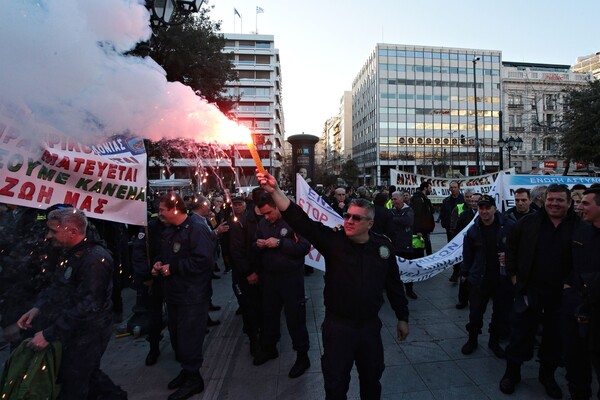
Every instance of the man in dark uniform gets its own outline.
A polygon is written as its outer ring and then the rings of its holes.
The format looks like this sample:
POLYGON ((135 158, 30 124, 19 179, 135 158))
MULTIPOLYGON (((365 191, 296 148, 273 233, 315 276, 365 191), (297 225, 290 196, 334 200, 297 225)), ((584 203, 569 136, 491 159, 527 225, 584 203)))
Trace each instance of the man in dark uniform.
POLYGON ((508 394, 513 393, 517 384, 521 380, 520 369, 522 363, 533 358, 534 341, 539 323, 543 324, 543 331, 539 354, 540 361, 539 380, 543 385, 547 394, 553 398, 562 398, 562 392, 554 377, 555 371, 561 361, 560 334, 560 314, 563 285, 572 266, 571 247, 573 230, 578 218, 570 208, 571 201, 570 192, 566 185, 550 184, 548 188, 544 208, 522 219, 516 224, 507 241, 506 263, 508 272, 515 286, 515 298, 512 309, 510 338, 506 353, 507 365, 505 373, 499 385, 502 392, 508 394))
POLYGON ((240 306, 243 320, 243 331, 250 339, 250 352, 253 357, 257 357, 260 343, 259 338, 262 311, 261 306, 261 293, 258 272, 258 263, 252 249, 255 238, 258 221, 258 217, 253 210, 248 210, 247 205, 243 197, 237 196, 232 199, 233 214, 228 219, 229 230, 223 237, 223 256, 232 270, 232 288, 240 306))
POLYGON ((160 243, 165 224, 157 218, 156 213, 154 218, 149 218, 148 227, 142 227, 136 238, 132 239, 132 263, 134 274, 134 280, 138 288, 141 298, 147 309, 148 323, 147 327, 148 331, 148 335, 146 339, 150 345, 150 349, 145 360, 145 364, 149 366, 156 364, 160 353, 160 341, 163 337, 161 333, 165 325, 163 321, 163 304, 164 300, 161 276, 152 277, 151 273, 154 259, 156 259, 160 248, 160 243))
MULTIPOLYGON (((468 206, 460 215, 457 220, 455 228, 455 233, 460 234, 464 228, 466 228, 474 218, 478 210, 478 201, 481 196, 480 192, 471 194, 468 206)), ((469 284, 467 279, 460 279, 459 283, 458 302, 455 306, 458 309, 463 309, 467 307, 469 299, 469 284)), ((462 263, 458 263, 459 269, 462 263)))
POLYGON ((64 249, 63 259, 59 260, 56 281, 38 297, 35 306, 19 319, 18 326, 22 329, 30 329, 33 319, 42 311, 51 324, 35 334, 28 346, 35 350, 42 350, 52 341, 60 341, 63 346, 62 358, 59 375, 62 385, 59 400, 78 400, 90 398, 99 399, 127 399, 127 394, 115 385, 100 369, 100 361, 110 339, 113 319, 111 301, 113 260, 103 243, 85 236, 88 222, 83 212, 70 208, 63 208, 50 212, 47 221, 48 228, 47 239, 51 240, 53 245, 64 249))
POLYGON ((255 247, 258 251, 262 269, 260 276, 262 283, 262 301, 263 319, 261 335, 262 348, 259 355, 254 358, 254 365, 260 365, 278 356, 276 345, 280 337, 280 329, 281 309, 284 309, 288 331, 292 339, 293 347, 297 354, 297 359, 289 373, 290 378, 300 377, 311 365, 308 357, 309 339, 306 323, 306 302, 304 288, 304 257, 310 250, 310 243, 302 237, 296 234, 283 219, 270 194, 265 193, 257 204, 264 218, 259 222, 256 233, 255 247))
POLYGON ((387 291, 389 301, 398 319, 397 334, 399 340, 404 340, 408 334, 408 308, 392 244, 387 238, 368 232, 373 224, 374 211, 370 202, 363 199, 353 199, 344 218, 344 230, 334 230, 309 218, 297 204, 292 203, 279 188, 274 176, 258 173, 257 176, 262 187, 273 196, 275 203, 285 219, 295 231, 306 237, 325 258, 326 265, 324 299, 326 312, 323 327, 323 339, 324 353, 321 360, 326 395, 326 399, 346 399, 352 367, 355 362, 359 373, 361 399, 379 399, 381 395, 380 379, 384 370, 383 347, 380 333, 382 325, 378 313, 383 303, 383 289, 387 291))
POLYGON ((461 350, 463 354, 470 355, 478 346, 477 339, 483 325, 483 319, 490 297, 493 301, 493 311, 489 329, 490 334, 488 346, 498 358, 505 358, 505 353, 499 344, 500 336, 508 333, 508 322, 512 299, 512 284, 506 272, 505 263, 505 256, 506 236, 510 229, 511 222, 503 220, 501 214, 497 212, 494 198, 488 195, 483 195, 478 202, 478 209, 479 215, 464 237, 463 248, 463 260, 461 268, 461 280, 468 280, 470 287, 470 308, 469 321, 466 328, 470 337, 461 350))
POLYGON ((204 383, 199 371, 203 361, 203 345, 211 295, 212 295, 210 274, 214 265, 213 257, 214 249, 210 229, 198 217, 187 214, 187 209, 181 197, 175 193, 163 195, 160 199, 159 217, 167 226, 163 231, 160 252, 153 266, 152 274, 155 276, 162 275, 164 294, 169 316, 168 323, 171 341, 176 351, 176 358, 181 364, 182 369, 179 375, 168 384, 169 389, 179 389, 169 396, 169 400, 183 400, 203 391, 204 383))
POLYGON ((598 329, 600 323, 598 311, 600 294, 600 188, 584 190, 580 208, 585 223, 579 223, 575 230, 572 241, 573 263, 573 269, 564 285, 563 296, 562 318, 561 322, 563 345, 563 354, 569 391, 573 400, 588 400, 592 395, 592 364, 595 369, 597 380, 600 381, 600 364, 599 351, 600 333, 598 329))

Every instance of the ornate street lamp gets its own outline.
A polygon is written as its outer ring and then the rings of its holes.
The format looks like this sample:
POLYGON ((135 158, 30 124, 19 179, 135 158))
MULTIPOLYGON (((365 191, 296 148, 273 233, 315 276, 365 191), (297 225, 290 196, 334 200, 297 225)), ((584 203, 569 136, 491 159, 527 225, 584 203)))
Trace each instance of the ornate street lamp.
POLYGON ((272 155, 273 143, 269 140, 271 139, 268 139, 264 142, 263 147, 267 152, 268 150, 269 158, 269 174, 273 175, 272 160, 272 155))
POLYGON ((511 136, 507 139, 502 139, 502 138, 498 140, 498 146, 502 149, 506 149, 508 152, 509 169, 511 166, 511 152, 514 150, 521 150, 523 146, 523 140, 519 137, 513 138, 515 137, 511 136))
POLYGON ((160 28, 183 23, 190 15, 199 11, 204 1, 205 0, 146 0, 146 6, 151 14, 151 26, 153 30, 160 28))

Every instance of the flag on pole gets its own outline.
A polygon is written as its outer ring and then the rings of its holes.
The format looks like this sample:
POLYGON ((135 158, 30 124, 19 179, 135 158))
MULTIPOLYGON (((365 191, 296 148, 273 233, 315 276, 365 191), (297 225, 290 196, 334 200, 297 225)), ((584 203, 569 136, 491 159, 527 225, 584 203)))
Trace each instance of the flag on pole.
POLYGON ((236 8, 234 8, 234 15, 236 15, 241 18, 241 16, 239 12, 238 12, 236 8))
POLYGON ((261 7, 257 6, 256 9, 256 14, 263 13, 264 13, 264 9, 261 7))

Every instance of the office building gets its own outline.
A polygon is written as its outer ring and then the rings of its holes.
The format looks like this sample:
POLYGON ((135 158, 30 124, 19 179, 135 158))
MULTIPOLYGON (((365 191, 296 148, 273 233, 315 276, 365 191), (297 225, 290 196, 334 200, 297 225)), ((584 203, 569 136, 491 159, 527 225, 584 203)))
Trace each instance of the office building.
POLYGON ((499 163, 497 144, 499 136, 499 112, 501 108, 501 90, 500 86, 501 52, 490 50, 415 46, 392 44, 377 44, 352 83, 352 155, 362 172, 361 181, 373 185, 389 184, 390 169, 397 169, 434 176, 469 175, 497 170, 499 163))

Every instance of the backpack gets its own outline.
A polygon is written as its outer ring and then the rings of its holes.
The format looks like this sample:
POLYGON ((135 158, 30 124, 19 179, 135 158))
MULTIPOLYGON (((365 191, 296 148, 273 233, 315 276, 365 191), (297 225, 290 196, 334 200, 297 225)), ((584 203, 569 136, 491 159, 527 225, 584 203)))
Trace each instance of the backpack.
POLYGON ((0 381, 0 398, 14 400, 55 400, 60 392, 60 386, 56 382, 62 356, 62 347, 59 341, 51 342, 43 351, 35 351, 27 347, 31 339, 26 339, 13 351, 5 364, 0 381))

